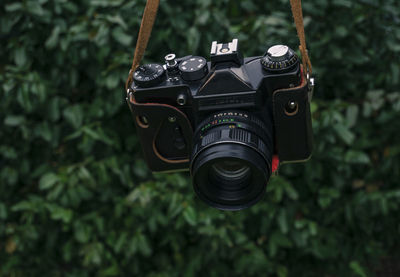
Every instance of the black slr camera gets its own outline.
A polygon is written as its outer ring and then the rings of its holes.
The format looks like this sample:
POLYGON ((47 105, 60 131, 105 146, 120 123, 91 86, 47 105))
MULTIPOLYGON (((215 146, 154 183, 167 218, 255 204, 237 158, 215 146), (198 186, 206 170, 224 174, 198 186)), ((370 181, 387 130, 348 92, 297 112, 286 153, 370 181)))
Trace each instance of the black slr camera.
POLYGON ((174 54, 166 55, 164 64, 146 64, 137 68, 133 76, 133 82, 128 90, 127 101, 132 112, 147 163, 151 170, 168 172, 182 170, 190 170, 195 191, 199 197, 211 206, 224 210, 239 210, 255 204, 263 195, 272 170, 272 159, 281 163, 306 161, 310 156, 312 149, 312 131, 310 110, 311 90, 313 84, 304 73, 298 57, 293 50, 284 45, 271 46, 263 56, 243 58, 238 49, 238 40, 234 39, 231 43, 212 43, 209 63, 204 57, 190 55, 177 59, 174 54))

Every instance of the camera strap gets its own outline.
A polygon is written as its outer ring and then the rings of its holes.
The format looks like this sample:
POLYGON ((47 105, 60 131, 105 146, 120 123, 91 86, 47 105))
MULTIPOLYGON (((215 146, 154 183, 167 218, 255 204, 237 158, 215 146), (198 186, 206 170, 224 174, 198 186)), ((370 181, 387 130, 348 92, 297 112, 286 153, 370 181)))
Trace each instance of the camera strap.
POLYGON ((139 65, 146 49, 156 17, 159 4, 159 0, 147 0, 147 1, 142 18, 141 24, 137 40, 136 47, 132 64, 131 68, 129 72, 129 75, 126 81, 125 88, 127 91, 132 81, 133 74, 136 69, 139 65))
POLYGON ((304 68, 307 78, 309 78, 312 74, 312 67, 310 59, 308 55, 308 51, 306 45, 305 34, 303 18, 302 8, 301 4, 301 0, 290 0, 291 7, 292 13, 296 27, 298 37, 300 42, 299 49, 301 53, 302 59, 303 68, 304 68))
MULTIPOLYGON (((126 81, 125 88, 127 91, 132 81, 133 74, 137 67, 138 67, 146 49, 156 17, 157 12, 159 4, 159 0, 147 0, 142 19, 137 41, 133 60, 129 75, 126 81)), ((311 63, 306 46, 305 33, 304 28, 302 8, 301 4, 301 0, 290 0, 291 7, 292 13, 296 27, 297 32, 300 43, 299 49, 302 57, 302 62, 307 78, 311 77, 312 71, 312 67, 311 63)))

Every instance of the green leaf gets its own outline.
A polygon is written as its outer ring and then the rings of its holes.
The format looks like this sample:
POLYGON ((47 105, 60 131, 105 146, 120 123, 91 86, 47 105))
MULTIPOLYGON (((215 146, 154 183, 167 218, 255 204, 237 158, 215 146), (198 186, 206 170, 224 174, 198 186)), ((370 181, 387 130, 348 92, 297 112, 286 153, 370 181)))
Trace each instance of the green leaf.
POLYGON ((346 112, 347 126, 351 128, 352 127, 356 125, 357 119, 358 114, 359 110, 358 106, 354 105, 352 105, 347 108, 346 112))
POLYGON ((337 124, 333 126, 333 127, 336 132, 336 133, 347 145, 351 145, 354 142, 355 136, 350 130, 343 125, 339 124, 337 124))
POLYGON ((39 183, 39 188, 42 190, 46 190, 51 188, 59 181, 59 177, 55 174, 50 172, 51 173, 47 173, 40 178, 39 183))
POLYGON ((148 257, 149 256, 152 254, 152 250, 149 244, 147 239, 146 238, 143 234, 139 234, 137 237, 137 246, 139 251, 141 251, 143 255, 148 257))
POLYGON ((74 235, 76 240, 81 243, 87 243, 89 240, 91 236, 92 228, 89 226, 88 225, 77 222, 74 227, 74 235))
POLYGON ((328 207, 331 204, 332 200, 331 198, 323 196, 322 196, 318 198, 318 202, 321 207, 322 209, 323 207, 323 209, 328 207))
POLYGON ((58 120, 59 120, 60 116, 60 99, 58 98, 54 98, 49 101, 48 110, 48 114, 51 121, 54 122, 58 120))
POLYGON ((197 222, 197 217, 196 212, 194 208, 190 206, 189 206, 184 210, 183 215, 184 219, 185 217, 186 223, 187 221, 190 225, 195 226, 197 222))
POLYGON ((318 231, 318 227, 316 222, 309 222, 308 228, 309 227, 310 234, 314 236, 317 235, 318 231))
POLYGON ((358 261, 352 261, 349 265, 349 266, 356 275, 357 276, 363 277, 367 277, 367 275, 365 271, 361 265, 360 265, 358 261))
POLYGON ((121 27, 117 27, 113 29, 112 33, 112 37, 121 44, 125 46, 131 46, 132 42, 132 36, 125 33, 121 27))
POLYGON ((94 265, 98 266, 101 264, 102 260, 103 245, 97 242, 95 242, 87 245, 83 248, 82 252, 84 255, 83 265, 87 266, 94 265))
POLYGON ((123 232, 118 238, 116 242, 113 246, 113 247, 116 252, 116 253, 120 253, 126 243, 128 238, 128 234, 125 232, 123 232))
POLYGON ((115 74, 109 74, 106 78, 105 80, 107 88, 110 89, 116 88, 120 82, 120 76, 115 74))
POLYGON ((69 107, 68 107, 63 111, 63 115, 66 119, 74 128, 78 128, 82 125, 83 119, 83 111, 80 105, 74 105, 69 107))
POLYGON ((288 271, 287 267, 283 266, 279 266, 277 270, 278 277, 287 277, 288 275, 288 271))
POLYGON ((366 153, 359 151, 354 150, 350 150, 346 152, 345 157, 345 161, 349 163, 370 164, 370 159, 368 155, 366 153))
POLYGON ((20 67, 24 66, 26 64, 27 60, 26 53, 24 48, 19 48, 15 50, 15 64, 20 67))
POLYGON ((101 138, 102 138, 100 133, 89 127, 84 126, 86 127, 82 128, 83 132, 90 136, 92 138, 96 140, 101 140, 101 138))
POLYGON ((198 32, 199 31, 195 28, 193 27, 189 29, 187 33, 188 39, 188 48, 189 48, 191 52, 196 52, 198 48, 200 35, 198 32))
POLYGON ((120 26, 125 30, 129 27, 127 26, 125 21, 124 20, 121 16, 122 15, 117 14, 115 15, 109 15, 106 17, 109 22, 114 23, 120 26))
POLYGON ((282 247, 292 247, 292 243, 286 236, 282 234, 278 231, 274 231, 269 239, 269 243, 268 245, 269 255, 272 257, 274 257, 278 251, 279 248, 282 247))
POLYGON ((13 160, 17 158, 18 156, 16 150, 13 148, 4 146, 0 146, 0 155, 7 159, 13 160))
POLYGON ((93 129, 87 126, 86 126, 82 128, 82 130, 83 132, 95 140, 98 140, 103 142, 111 146, 112 145, 114 145, 112 140, 107 136, 101 128, 93 129))
POLYGON ((301 219, 297 219, 299 220, 295 220, 295 224, 294 225, 296 229, 301 229, 305 227, 306 225, 306 221, 301 219))
POLYGON ((4 124, 8 126, 17 126, 22 124, 26 121, 25 120, 24 116, 10 115, 8 115, 4 120, 4 124))
POLYGON ((53 205, 48 209, 50 210, 51 218, 55 220, 60 220, 64 222, 64 223, 68 223, 72 221, 71 220, 73 216, 73 211, 69 209, 67 209, 53 205))
POLYGON ((285 184, 284 189, 288 197, 293 200, 297 200, 299 196, 297 191, 296 190, 292 185, 291 183, 286 183, 286 186, 285 184))
POLYGON ((24 201, 26 200, 22 201, 21 201, 16 204, 12 206, 11 210, 15 212, 28 210, 34 210, 35 208, 35 203, 34 203, 30 201, 24 201))
POLYGON ((13 12, 21 9, 22 7, 22 3, 20 3, 17 2, 15 3, 8 4, 5 6, 5 10, 8 12, 13 12))
POLYGON ((279 227, 282 233, 285 234, 288 232, 288 225, 287 218, 287 214, 285 209, 281 209, 278 215, 277 219, 279 227))
POLYGON ((36 135, 44 139, 45 141, 50 142, 52 141, 52 134, 53 136, 52 130, 51 130, 49 125, 48 122, 42 122, 42 123, 38 125, 35 129, 35 131, 36 135))
POLYGON ((347 26, 338 26, 334 29, 335 31, 335 32, 339 37, 343 37, 347 36, 348 32, 348 30, 347 26))
POLYGON ((42 7, 40 1, 32 0, 31 1, 27 1, 27 11, 32 14, 40 17, 44 15, 45 14, 45 10, 42 7))
POLYGON ((108 267, 101 271, 101 272, 99 276, 105 276, 103 277, 112 276, 121 276, 120 268, 116 262, 114 265, 108 267))
POLYGON ((4 219, 3 220, 7 218, 7 210, 6 206, 2 203, 0 203, 0 219, 4 219))
POLYGON ((271 239, 270 238, 268 245, 268 250, 269 256, 274 257, 276 255, 278 247, 275 241, 271 239))
POLYGON ((60 25, 59 27, 58 25, 54 27, 50 35, 46 41, 45 43, 45 47, 49 49, 53 49, 57 44, 59 39, 59 35, 61 31, 60 25))

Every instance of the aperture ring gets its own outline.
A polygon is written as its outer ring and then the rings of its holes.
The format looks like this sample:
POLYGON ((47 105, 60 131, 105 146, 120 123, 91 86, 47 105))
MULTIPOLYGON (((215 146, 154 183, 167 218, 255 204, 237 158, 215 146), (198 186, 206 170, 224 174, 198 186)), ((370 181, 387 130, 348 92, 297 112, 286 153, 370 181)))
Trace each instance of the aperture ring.
POLYGON ((249 113, 243 112, 222 112, 210 116, 201 122, 197 128, 196 127, 195 133, 200 134, 207 132, 209 128, 212 128, 222 124, 227 124, 237 122, 245 123, 249 124, 258 129, 265 132, 266 127, 264 123, 257 117, 249 113))
POLYGON ((256 117, 252 116, 251 119, 247 118, 240 117, 236 117, 220 118, 221 119, 211 121, 207 120, 203 121, 201 126, 204 126, 201 128, 197 128, 197 129, 194 135, 194 142, 197 143, 204 135, 204 137, 214 132, 214 130, 221 128, 232 129, 243 129, 247 131, 255 134, 266 142, 267 146, 272 148, 272 133, 267 132, 267 128, 264 123, 260 120, 254 121, 256 117), (271 142, 271 145, 268 143, 271 142))

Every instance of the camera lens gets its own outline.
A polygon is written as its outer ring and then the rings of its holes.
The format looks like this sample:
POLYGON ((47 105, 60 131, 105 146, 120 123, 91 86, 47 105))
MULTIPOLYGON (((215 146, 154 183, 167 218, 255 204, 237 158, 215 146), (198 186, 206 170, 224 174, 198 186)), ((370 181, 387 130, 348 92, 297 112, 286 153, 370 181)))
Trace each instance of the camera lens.
POLYGON ((191 163, 191 172, 193 179, 194 190, 201 199, 213 207, 224 210, 238 210, 246 208, 254 204, 262 198, 266 185, 271 173, 272 147, 272 120, 268 115, 266 120, 262 121, 255 116, 248 113, 232 111, 214 114, 202 122, 196 130, 194 137, 194 146, 191 163))

